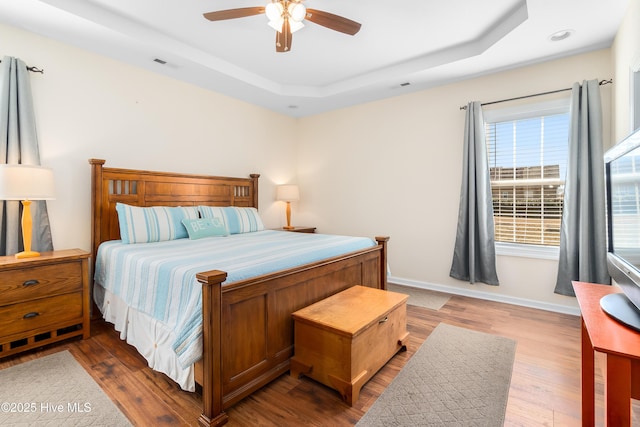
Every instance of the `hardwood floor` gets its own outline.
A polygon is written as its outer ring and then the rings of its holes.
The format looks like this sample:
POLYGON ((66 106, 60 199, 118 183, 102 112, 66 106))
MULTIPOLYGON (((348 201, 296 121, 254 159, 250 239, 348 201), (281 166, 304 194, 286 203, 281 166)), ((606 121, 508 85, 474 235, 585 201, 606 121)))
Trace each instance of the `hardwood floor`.
MULTIPOLYGON (((351 407, 342 402, 337 392, 304 377, 297 379, 284 375, 226 411, 230 419, 228 426, 353 426, 440 322, 512 338, 518 342, 505 421, 505 426, 580 426, 580 322, 579 317, 453 295, 439 311, 408 305, 408 329, 411 335, 408 351, 398 354, 363 387, 358 401, 351 407)), ((69 350, 134 424, 139 426, 194 425, 201 411, 199 394, 182 391, 162 374, 151 371, 134 348, 121 341, 111 325, 93 320, 91 339, 70 341, 6 359, 0 359, 0 369, 65 349, 69 350)), ((597 383, 598 420, 602 419, 602 378, 597 383)), ((602 360, 597 358, 597 370, 601 373, 602 360)))

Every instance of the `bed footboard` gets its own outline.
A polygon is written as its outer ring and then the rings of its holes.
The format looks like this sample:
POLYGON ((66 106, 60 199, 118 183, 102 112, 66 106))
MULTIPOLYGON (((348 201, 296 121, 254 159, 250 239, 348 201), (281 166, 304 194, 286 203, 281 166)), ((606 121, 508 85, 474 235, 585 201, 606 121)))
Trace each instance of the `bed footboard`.
POLYGON ((289 361, 293 354, 293 323, 290 313, 354 285, 362 285, 385 289, 387 284, 387 247, 388 237, 376 237, 378 246, 345 255, 240 282, 224 285, 227 273, 216 270, 199 273, 196 278, 202 285, 203 307, 203 356, 196 366, 196 381, 202 386, 203 412, 199 418, 200 426, 221 426, 227 422, 228 418, 224 410, 289 370, 289 361))

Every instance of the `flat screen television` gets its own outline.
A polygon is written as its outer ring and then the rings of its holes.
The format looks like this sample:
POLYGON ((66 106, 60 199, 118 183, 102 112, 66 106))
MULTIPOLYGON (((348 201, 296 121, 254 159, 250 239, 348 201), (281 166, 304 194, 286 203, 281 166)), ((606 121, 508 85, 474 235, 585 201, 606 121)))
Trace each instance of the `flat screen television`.
POLYGON ((640 331, 640 130, 637 130, 605 153, 605 175, 607 207, 608 253, 607 258, 609 274, 623 292, 607 295, 600 300, 600 307, 609 315, 627 326, 640 331))

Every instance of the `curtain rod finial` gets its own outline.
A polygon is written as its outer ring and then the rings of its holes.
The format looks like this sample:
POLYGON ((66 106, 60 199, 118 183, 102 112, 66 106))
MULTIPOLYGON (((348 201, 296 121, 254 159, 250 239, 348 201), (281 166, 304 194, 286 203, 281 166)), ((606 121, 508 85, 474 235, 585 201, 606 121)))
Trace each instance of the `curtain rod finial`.
POLYGON ((44 70, 42 69, 40 69, 34 66, 28 66, 27 69, 28 70, 32 72, 43 74, 44 74, 44 70))

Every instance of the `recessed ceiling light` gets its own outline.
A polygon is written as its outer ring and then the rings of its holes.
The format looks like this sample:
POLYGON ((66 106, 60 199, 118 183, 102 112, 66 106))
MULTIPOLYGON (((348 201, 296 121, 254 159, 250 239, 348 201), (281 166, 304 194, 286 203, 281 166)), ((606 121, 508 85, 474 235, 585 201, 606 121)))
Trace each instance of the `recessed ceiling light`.
POLYGON ((549 36, 549 40, 555 42, 567 39, 568 38, 574 33, 574 30, 568 29, 564 30, 563 30, 556 32, 549 36))

